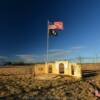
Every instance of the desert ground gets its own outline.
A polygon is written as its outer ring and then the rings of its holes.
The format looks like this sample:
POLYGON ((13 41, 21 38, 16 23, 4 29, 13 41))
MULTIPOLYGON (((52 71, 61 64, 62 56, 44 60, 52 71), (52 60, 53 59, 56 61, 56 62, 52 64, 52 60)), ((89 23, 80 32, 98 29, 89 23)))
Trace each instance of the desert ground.
POLYGON ((21 75, 12 75, 0 74, 0 100, 100 100, 100 71, 85 71, 84 70, 82 79, 79 80, 73 77, 71 77, 63 75, 59 75, 47 74, 36 76, 35 77, 31 74, 21 75))

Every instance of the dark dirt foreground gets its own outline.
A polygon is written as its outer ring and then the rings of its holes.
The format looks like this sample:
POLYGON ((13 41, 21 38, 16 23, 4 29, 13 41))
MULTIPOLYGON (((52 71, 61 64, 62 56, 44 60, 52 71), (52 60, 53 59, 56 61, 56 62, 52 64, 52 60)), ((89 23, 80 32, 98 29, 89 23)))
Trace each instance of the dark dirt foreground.
MULTIPOLYGON (((97 73, 96 75, 88 74, 84 74, 83 78, 81 80, 77 80, 71 77, 65 76, 57 76, 57 75, 51 79, 48 80, 46 76, 46 80, 42 80, 35 78, 31 75, 30 76, 26 75, 20 76, 12 76, 14 75, 7 76, 1 75, 0 78, 0 100, 100 100, 100 97, 96 96, 95 92, 97 89, 100 93, 100 73, 97 73)), ((50 78, 50 75, 49 76, 50 78)))

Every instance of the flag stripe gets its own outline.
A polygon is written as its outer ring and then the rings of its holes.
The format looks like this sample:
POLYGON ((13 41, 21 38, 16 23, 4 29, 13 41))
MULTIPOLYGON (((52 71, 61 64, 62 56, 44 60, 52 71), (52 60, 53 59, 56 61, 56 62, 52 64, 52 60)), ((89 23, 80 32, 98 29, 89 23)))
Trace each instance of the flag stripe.
POLYGON ((49 29, 53 30, 57 28, 56 27, 55 25, 48 25, 48 29, 51 30, 49 29))
POLYGON ((51 24, 49 22, 48 27, 48 29, 51 30, 63 30, 63 22, 61 21, 55 21, 55 22, 51 24))
POLYGON ((54 21, 54 25, 56 26, 56 29, 61 29, 62 31, 63 27, 63 22, 59 21, 55 22, 54 21))

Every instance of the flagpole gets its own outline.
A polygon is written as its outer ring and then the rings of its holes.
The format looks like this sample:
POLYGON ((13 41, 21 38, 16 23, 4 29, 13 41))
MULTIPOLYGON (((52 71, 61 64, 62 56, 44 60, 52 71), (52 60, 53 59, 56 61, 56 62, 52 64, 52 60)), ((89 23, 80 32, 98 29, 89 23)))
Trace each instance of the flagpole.
POLYGON ((56 32, 53 30, 63 30, 63 22, 59 21, 60 22, 56 22, 51 25, 52 26, 48 28, 49 24, 49 19, 47 22, 47 48, 46 52, 47 50, 46 61, 46 62, 48 66, 49 56, 49 31, 50 29, 54 31, 52 34, 53 35, 57 35, 53 33, 56 32))
POLYGON ((48 65, 48 55, 49 43, 49 31, 48 27, 49 21, 47 21, 47 53, 46 62, 48 65))

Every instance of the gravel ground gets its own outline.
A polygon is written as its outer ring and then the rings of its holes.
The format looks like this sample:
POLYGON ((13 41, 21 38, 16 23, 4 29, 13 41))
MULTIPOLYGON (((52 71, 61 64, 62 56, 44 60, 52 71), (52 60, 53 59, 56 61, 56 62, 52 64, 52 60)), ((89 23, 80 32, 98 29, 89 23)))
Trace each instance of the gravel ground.
MULTIPOLYGON (((87 77, 80 80, 76 80, 75 78, 64 76, 59 76, 55 75, 55 78, 53 75, 51 79, 47 80, 42 80, 35 78, 31 76, 24 75, 19 77, 20 76, 13 76, 15 75, 7 76, 0 76, 0 100, 100 100, 100 97, 96 96, 95 91, 96 90, 100 90, 100 74, 98 74, 98 75, 90 77, 87 77)), ((48 78, 46 75, 46 79, 48 78)), ((50 78, 50 75, 49 76, 50 78)))

